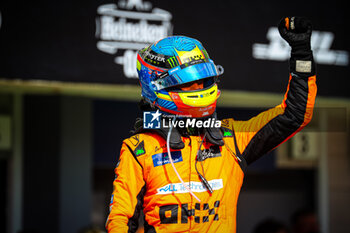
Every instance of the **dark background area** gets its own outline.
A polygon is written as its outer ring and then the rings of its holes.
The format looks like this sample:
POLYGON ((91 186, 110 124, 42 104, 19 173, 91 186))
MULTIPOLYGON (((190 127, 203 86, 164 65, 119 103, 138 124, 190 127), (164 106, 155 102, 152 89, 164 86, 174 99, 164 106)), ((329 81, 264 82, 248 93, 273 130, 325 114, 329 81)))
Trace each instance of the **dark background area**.
MULTIPOLYGON (((288 61, 255 60, 252 55, 252 45, 256 43, 269 44, 266 37, 269 27, 276 27, 282 17, 293 15, 307 16, 312 21, 316 31, 329 31, 335 35, 332 45, 330 50, 338 50, 349 51, 349 33, 347 29, 350 22, 347 16, 346 2, 342 1, 322 2, 315 0, 307 1, 297 0, 290 4, 280 1, 271 1, 267 3, 263 1, 190 1, 180 0, 176 1, 143 1, 152 3, 153 7, 165 10, 172 14, 173 35, 184 35, 197 38, 202 42, 213 60, 225 68, 225 73, 222 83, 225 89, 267 92, 281 92, 285 87, 285 81, 288 74, 288 61)), ((67 0, 59 1, 13 1, 5 0, 0 3, 0 11, 2 15, 2 23, 0 31, 0 77, 6 79, 29 79, 54 80, 76 82, 126 84, 138 84, 137 80, 125 78, 122 71, 123 67, 113 63, 113 56, 99 51, 96 46, 99 39, 95 36, 96 28, 97 8, 104 4, 118 3, 118 1, 71 1, 67 0)), ((318 64, 319 80, 319 96, 350 97, 350 93, 347 88, 349 72, 349 65, 341 66, 318 64)))

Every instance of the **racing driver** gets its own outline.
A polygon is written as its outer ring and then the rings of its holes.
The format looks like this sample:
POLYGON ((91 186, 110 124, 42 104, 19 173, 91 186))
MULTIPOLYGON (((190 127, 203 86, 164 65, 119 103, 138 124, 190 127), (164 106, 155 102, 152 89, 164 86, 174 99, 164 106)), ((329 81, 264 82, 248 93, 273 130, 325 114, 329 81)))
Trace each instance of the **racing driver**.
POLYGON ((144 231, 148 233, 153 232, 236 232, 236 206, 244 175, 247 166, 294 135, 311 121, 316 93, 316 82, 315 67, 310 42, 312 27, 311 22, 303 17, 286 17, 281 20, 278 27, 280 34, 291 46, 290 71, 288 87, 281 104, 258 115, 247 121, 236 121, 232 118, 221 120, 221 126, 200 127, 205 120, 212 119, 217 120, 215 112, 217 99, 221 95, 217 85, 219 70, 209 57, 207 52, 199 41, 185 36, 172 36, 161 40, 139 51, 137 57, 137 69, 142 90, 142 98, 140 106, 143 111, 143 119, 136 121, 134 134, 123 142, 119 158, 115 170, 114 190, 111 198, 110 211, 106 224, 109 233, 126 232, 137 232, 140 210, 144 212, 144 231), (172 123, 168 128, 161 124, 154 127, 145 124, 147 116, 148 123, 169 117, 172 123), (189 127, 179 127, 178 120, 190 120, 189 127), (150 119, 148 114, 152 114, 150 119))

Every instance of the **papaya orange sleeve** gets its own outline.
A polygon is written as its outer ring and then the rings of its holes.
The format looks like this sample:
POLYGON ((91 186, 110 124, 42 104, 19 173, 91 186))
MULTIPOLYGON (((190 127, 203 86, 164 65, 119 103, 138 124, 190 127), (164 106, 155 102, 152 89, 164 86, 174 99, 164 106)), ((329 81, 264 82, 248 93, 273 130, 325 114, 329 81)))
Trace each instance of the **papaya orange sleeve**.
POLYGON ((263 155, 273 149, 293 136, 308 124, 312 118, 317 89, 316 82, 316 76, 314 75, 307 77, 299 75, 295 73, 291 73, 289 79, 288 87, 281 104, 275 107, 265 111, 247 121, 234 121, 233 124, 234 131, 236 132, 238 141, 238 147, 240 150, 248 165, 255 161, 263 155))
POLYGON ((133 232, 137 231, 139 214, 142 208, 143 198, 145 187, 145 183, 143 177, 143 171, 140 164, 127 144, 123 143, 120 154, 119 160, 115 169, 115 178, 113 182, 113 191, 110 204, 110 212, 106 224, 107 233, 133 232))

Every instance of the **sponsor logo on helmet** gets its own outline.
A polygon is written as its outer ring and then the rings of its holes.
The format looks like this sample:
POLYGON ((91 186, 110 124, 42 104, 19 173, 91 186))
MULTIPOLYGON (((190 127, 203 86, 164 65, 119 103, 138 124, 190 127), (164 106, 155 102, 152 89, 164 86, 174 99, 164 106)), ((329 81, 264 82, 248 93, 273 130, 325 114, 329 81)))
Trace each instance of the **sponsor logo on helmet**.
POLYGON ((176 57, 173 56, 167 59, 167 64, 168 62, 169 67, 173 68, 179 65, 178 61, 176 57))
POLYGON ((151 50, 149 46, 147 49, 143 50, 142 51, 142 55, 141 55, 144 60, 149 63, 159 67, 166 68, 166 60, 168 56, 166 56, 162 54, 158 54, 151 50))
POLYGON ((206 58, 200 49, 199 50, 198 46, 195 46, 193 50, 189 51, 180 51, 176 50, 182 63, 187 63, 193 61, 202 59, 207 58, 209 57, 207 56, 206 58))
MULTIPOLYGON (((349 62, 349 55, 347 51, 341 50, 331 50, 331 46, 333 42, 335 35, 331 32, 313 31, 311 39, 311 47, 313 51, 314 58, 317 63, 327 65, 348 66, 349 62)), ((268 44, 263 44, 257 43, 253 44, 253 57, 256 59, 284 61, 290 58, 290 48, 286 41, 283 40, 279 34, 277 27, 270 27, 267 33, 267 39, 271 42, 268 44)))
MULTIPOLYGON (((172 15, 170 12, 157 8, 153 8, 152 3, 150 2, 139 0, 119 0, 116 5, 115 3, 100 5, 97 9, 98 15, 96 19, 96 36, 99 41, 97 43, 97 48, 101 51, 115 56, 114 61, 117 64, 123 66, 124 75, 128 78, 137 78, 136 64, 137 50, 141 49, 165 37, 172 35, 172 29, 173 27, 171 23, 172 15)), ((152 57, 156 60, 165 62, 165 59, 160 57, 152 57)))
POLYGON ((165 57, 163 56, 153 54, 149 51, 145 51, 145 58, 148 59, 160 62, 165 62, 165 57))

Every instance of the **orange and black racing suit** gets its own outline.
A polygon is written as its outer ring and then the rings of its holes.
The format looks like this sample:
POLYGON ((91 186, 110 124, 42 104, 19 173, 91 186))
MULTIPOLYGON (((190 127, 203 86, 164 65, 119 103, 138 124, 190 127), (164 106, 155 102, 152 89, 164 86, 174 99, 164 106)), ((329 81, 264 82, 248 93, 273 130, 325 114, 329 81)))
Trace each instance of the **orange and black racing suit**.
POLYGON ((168 159, 166 141, 164 137, 157 133, 151 131, 137 134, 123 141, 120 155, 115 172, 114 189, 110 205, 110 212, 106 225, 109 233, 124 232, 135 232, 138 227, 139 212, 142 208, 145 216, 145 232, 236 232, 236 205, 243 180, 245 167, 292 136, 299 131, 311 120, 316 93, 316 75, 303 73, 291 72, 287 91, 281 104, 258 115, 247 121, 236 121, 232 119, 222 120, 222 139, 224 143, 222 146, 215 145, 205 138, 202 145, 203 135, 197 136, 180 137, 184 145, 183 149, 171 149, 171 154, 176 168, 183 180, 200 200, 200 203, 185 189, 175 173, 168 159), (203 174, 213 190, 212 194, 202 185, 197 170, 203 174), (197 154, 199 148, 205 155, 198 159, 197 154))

